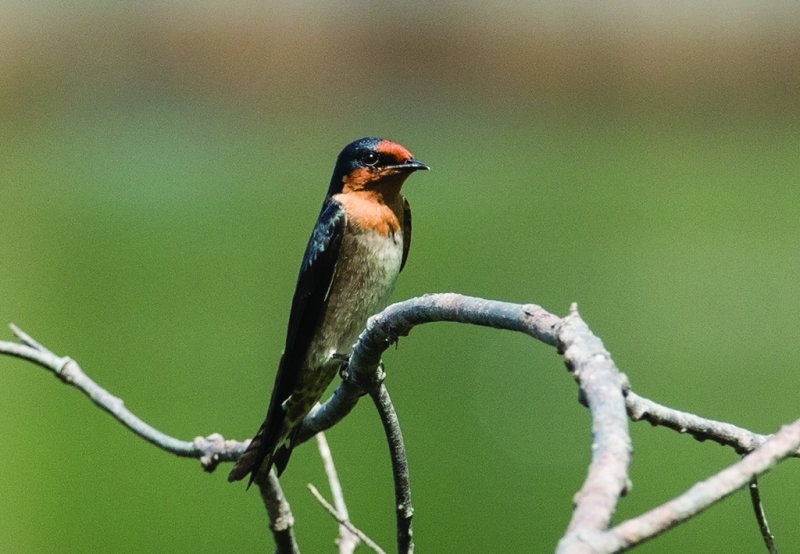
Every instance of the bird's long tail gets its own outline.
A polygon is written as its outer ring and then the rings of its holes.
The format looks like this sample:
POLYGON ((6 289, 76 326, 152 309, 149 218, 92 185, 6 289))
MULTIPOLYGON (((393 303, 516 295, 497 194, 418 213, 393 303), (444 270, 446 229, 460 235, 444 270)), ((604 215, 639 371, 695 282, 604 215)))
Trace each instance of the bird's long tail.
POLYGON ((270 448, 269 442, 265 440, 267 425, 265 421, 241 457, 234 466, 227 477, 229 482, 239 481, 249 474, 252 474, 248 486, 249 488, 256 476, 262 469, 267 474, 274 464, 279 477, 282 474, 289 460, 292 450, 291 444, 288 440, 275 449, 270 448))
POLYGON ((232 482, 241 480, 247 475, 252 473, 250 484, 261 464, 261 462, 267 457, 268 453, 261 450, 266 450, 264 442, 264 438, 266 422, 259 429, 243 454, 236 463, 228 475, 228 481, 232 482))

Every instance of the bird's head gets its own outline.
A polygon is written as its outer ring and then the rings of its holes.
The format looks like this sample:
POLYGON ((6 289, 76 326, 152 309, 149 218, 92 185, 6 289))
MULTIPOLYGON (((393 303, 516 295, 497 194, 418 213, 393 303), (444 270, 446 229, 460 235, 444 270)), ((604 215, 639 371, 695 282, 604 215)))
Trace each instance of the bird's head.
POLYGON ((398 192, 406 178, 414 171, 430 169, 427 165, 415 159, 407 149, 399 144, 386 139, 367 137, 355 141, 347 145, 339 154, 333 174, 328 194, 332 195, 344 192, 350 192, 362 190, 375 190, 381 192, 398 192))

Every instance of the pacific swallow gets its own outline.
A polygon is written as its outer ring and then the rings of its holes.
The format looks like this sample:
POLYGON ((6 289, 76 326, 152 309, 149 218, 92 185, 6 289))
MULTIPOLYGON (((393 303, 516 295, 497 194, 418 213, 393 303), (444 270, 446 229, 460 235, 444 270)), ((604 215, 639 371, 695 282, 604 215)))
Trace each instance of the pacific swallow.
POLYGON ((294 438, 304 418, 319 400, 350 354, 354 343, 369 317, 385 307, 400 272, 406 263, 411 239, 411 215, 408 201, 400 193, 402 185, 413 171, 430 169, 401 145, 386 139, 367 137, 348 144, 339 154, 325 199, 304 254, 291 307, 286 339, 265 421, 229 475, 228 481, 237 481, 251 473, 250 485, 258 474, 266 474, 274 464, 279 476, 285 469, 292 451, 294 438))

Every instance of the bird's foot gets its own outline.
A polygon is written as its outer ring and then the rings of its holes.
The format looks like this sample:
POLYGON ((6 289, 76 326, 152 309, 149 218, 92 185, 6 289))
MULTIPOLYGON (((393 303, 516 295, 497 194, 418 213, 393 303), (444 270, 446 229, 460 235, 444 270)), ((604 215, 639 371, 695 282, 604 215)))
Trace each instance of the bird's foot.
POLYGON ((341 364, 339 370, 339 374, 340 378, 345 379, 346 377, 346 372, 349 362, 350 358, 350 354, 336 353, 331 354, 331 359, 337 361, 341 364))

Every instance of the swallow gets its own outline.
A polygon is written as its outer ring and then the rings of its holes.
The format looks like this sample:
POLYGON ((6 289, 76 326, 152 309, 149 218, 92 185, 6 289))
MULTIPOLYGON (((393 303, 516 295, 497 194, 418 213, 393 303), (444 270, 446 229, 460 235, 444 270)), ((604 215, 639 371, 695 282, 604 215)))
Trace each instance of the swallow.
POLYGON ((237 481, 250 474, 250 485, 258 474, 266 475, 274 465, 279 476, 284 470, 294 446, 294 439, 303 421, 348 359, 353 346, 369 317, 385 307, 397 279, 407 260, 411 238, 411 215, 409 203, 401 193, 401 187, 412 172, 430 168, 414 158, 406 148, 387 139, 367 137, 348 144, 338 156, 327 193, 304 254, 291 307, 286 338, 265 420, 228 477, 228 481, 237 481))

